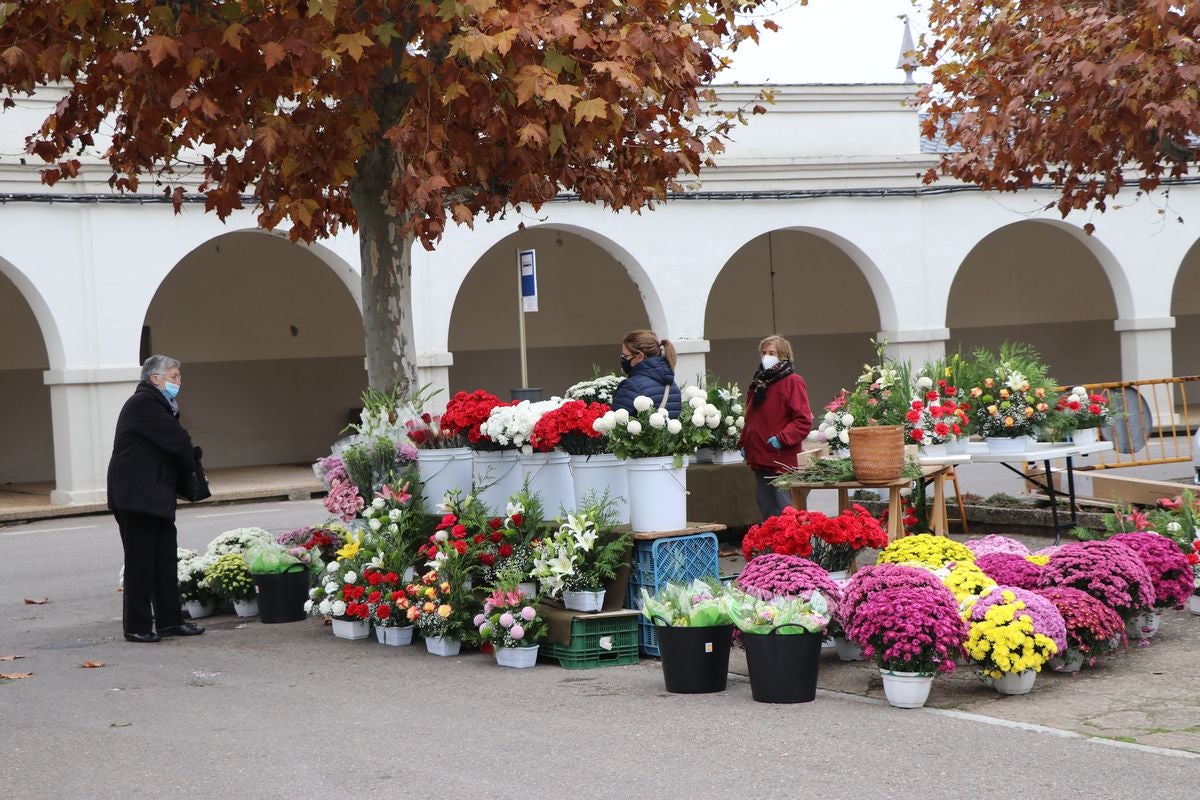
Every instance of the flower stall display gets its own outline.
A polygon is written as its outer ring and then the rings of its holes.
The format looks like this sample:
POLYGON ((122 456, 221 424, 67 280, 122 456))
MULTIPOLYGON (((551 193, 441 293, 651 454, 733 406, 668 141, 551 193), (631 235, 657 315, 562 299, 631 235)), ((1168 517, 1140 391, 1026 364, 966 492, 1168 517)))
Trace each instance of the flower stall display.
POLYGON ((974 554, 963 545, 948 538, 927 533, 900 538, 879 552, 877 558, 877 564, 893 563, 918 562, 937 568, 951 562, 974 561, 974 554))
POLYGON ((751 525, 743 538, 742 547, 743 557, 748 561, 758 555, 769 553, 805 557, 812 555, 812 536, 817 523, 826 519, 825 515, 819 512, 801 511, 791 506, 784 508, 780 514, 766 518, 762 523, 751 525))
POLYGON ((511 447, 525 454, 530 454, 535 450, 531 439, 534 427, 542 415, 559 407, 563 402, 559 397, 544 401, 531 401, 525 400, 509 405, 500 405, 491 409, 487 418, 480 426, 480 434, 501 447, 511 447))
MULTIPOLYGON (((514 445, 518 450, 518 459, 521 469, 517 487, 502 499, 507 500, 521 482, 527 482, 542 499, 544 507, 557 512, 575 508, 575 495, 568 453, 556 447, 557 442, 550 437, 535 434, 536 428, 546 414, 554 413, 565 402, 556 397, 550 400, 534 402, 524 401, 508 406, 501 406, 492 410, 487 421, 481 427, 481 432, 495 441, 514 445)), ((485 504, 493 505, 485 495, 485 504)))
POLYGON ((1089 392, 1084 386, 1076 386, 1068 393, 1061 396, 1055 405, 1057 427, 1060 431, 1069 433, 1075 443, 1087 443, 1096 441, 1098 437, 1098 429, 1110 425, 1112 421, 1112 415, 1106 395, 1096 392, 1089 392))
POLYGON ((435 514, 447 491, 456 490, 467 492, 471 491, 473 458, 464 432, 444 423, 444 416, 424 412, 406 422, 406 433, 408 441, 418 450, 418 476, 421 484, 422 506, 426 513, 435 514))
POLYGON ((757 556, 748 561, 734 582, 734 586, 741 591, 766 600, 778 597, 794 597, 805 598, 817 591, 825 597, 831 612, 836 611, 841 599, 841 589, 827 572, 813 561, 797 556, 769 553, 757 556))
POLYGON ((311 551, 298 547, 295 553, 276 541, 252 546, 242 556, 256 585, 260 621, 268 624, 292 622, 303 620, 308 612, 303 608, 309 592, 311 574, 311 551))
POLYGON ((966 626, 960 615, 954 595, 945 586, 901 586, 869 592, 845 623, 845 636, 862 646, 864 655, 875 658, 884 683, 885 695, 893 707, 914 708, 925 705, 935 673, 954 671, 956 655, 960 652, 967 635, 966 626))
POLYGON ((846 578, 859 553, 866 549, 882 549, 888 545, 887 533, 879 521, 860 505, 854 504, 834 517, 828 517, 816 524, 812 541, 812 559, 831 573, 840 573, 846 578))
MULTIPOLYGON (((410 601, 407 617, 414 624, 425 640, 427 652, 440 656, 455 656, 459 653, 463 636, 471 617, 465 614, 466 603, 465 590, 461 589, 460 577, 452 568, 445 574, 433 569, 425 572, 418 581, 408 584, 405 589, 410 601)), ((446 564, 454 564, 453 560, 448 560, 446 564)))
POLYGON ((570 400, 580 400, 591 403, 611 405, 616 389, 625 377, 612 374, 606 375, 597 375, 591 379, 579 382, 569 387, 564 393, 564 398, 570 400))
POLYGON ((365 534, 362 541, 381 559, 383 566, 403 574, 416 564, 418 544, 424 534, 425 521, 420 509, 420 501, 410 490, 410 482, 400 485, 383 485, 369 504, 363 509, 361 516, 365 524, 365 534))
POLYGON ((968 612, 968 620, 977 621, 984 619, 988 608, 999 603, 1017 603, 1022 605, 1022 612, 1028 615, 1033 622, 1035 632, 1049 637, 1054 643, 1059 653, 1064 652, 1067 648, 1067 643, 1065 623, 1057 607, 1039 592, 1008 586, 998 585, 984 590, 979 597, 971 602, 968 612))
POLYGON ((824 406, 824 415, 817 421, 817 426, 809 433, 807 440, 827 444, 831 453, 837 453, 849 448, 849 432, 856 418, 847 410, 850 394, 843 388, 836 397, 824 406))
POLYGON ((615 577, 617 569, 626 562, 632 539, 629 533, 618 534, 613 530, 611 513, 604 504, 579 509, 579 513, 569 515, 550 536, 544 537, 534 545, 532 576, 537 580, 541 593, 561 598, 568 609, 583 611, 599 611, 603 606, 605 592, 604 585, 615 577))
POLYGON ((345 448, 340 455, 350 480, 357 490, 358 495, 367 505, 385 486, 405 483, 416 484, 419 480, 419 474, 417 470, 418 452, 414 446, 405 439, 398 441, 385 437, 379 437, 372 439, 364 439, 345 448))
POLYGON ((370 566, 363 569, 362 578, 365 583, 365 599, 368 609, 368 617, 374 629, 379 643, 392 646, 406 646, 411 644, 414 628, 407 618, 412 602, 397 572, 370 566))
POLYGON ((928 455, 944 455, 947 447, 968 434, 970 405, 966 400, 966 391, 942 378, 935 379, 922 373, 916 378, 912 401, 905 415, 905 430, 907 443, 920 445, 928 455))
POLYGON ((212 615, 216 595, 206 572, 216 559, 211 556, 198 554, 194 551, 182 549, 182 557, 177 558, 177 579, 180 599, 191 619, 198 619, 212 615))
MULTIPOLYGON (((726 604, 735 625, 739 628, 745 649, 753 699, 758 702, 781 703, 811 702, 815 699, 822 641, 834 611, 834 604, 820 591, 810 591, 803 596, 778 594, 769 598, 759 593, 730 588, 726 594, 726 604)), ((793 558, 788 556, 763 556, 762 558, 793 558)))
POLYGON ((1127 639, 1125 625, 1119 614, 1094 597, 1078 589, 1062 586, 1050 586, 1037 591, 1055 606, 1063 618, 1066 635, 1067 650, 1059 652, 1050 662, 1051 670, 1075 673, 1084 663, 1094 667, 1097 657, 1125 646, 1127 639))
POLYGON ((211 587, 213 594, 219 599, 231 602, 237 615, 241 617, 256 616, 258 612, 255 584, 248 567, 241 553, 230 552, 220 556, 205 570, 205 578, 211 587))
POLYGON ((971 621, 965 648, 967 656, 979 666, 982 676, 992 680, 997 691, 1002 694, 1025 694, 1032 690, 1036 675, 1045 663, 1058 652, 1058 647, 1051 636, 1038 632, 1034 617, 1024 601, 1017 599, 1014 591, 1005 587, 999 587, 994 590, 999 596, 990 603, 983 605, 977 619, 974 607, 966 613, 971 621))
POLYGON ((1065 586, 1083 590, 1116 611, 1127 623, 1153 606, 1155 599, 1153 577, 1134 551, 1122 544, 1105 541, 1071 542, 1061 546, 1049 559, 1042 571, 1041 588, 1065 586))
POLYGON ((520 589, 511 586, 496 588, 484 603, 483 611, 475 616, 473 621, 480 641, 490 642, 493 647, 497 664, 505 667, 526 668, 535 666, 538 650, 538 641, 545 636, 548 627, 544 619, 539 616, 536 608, 520 589))
POLYGON ((482 390, 476 390, 472 392, 458 392, 448 402, 441 419, 441 426, 448 434, 465 437, 469 447, 474 450, 497 449, 501 447, 482 434, 481 427, 488 420, 491 410, 504 404, 498 397, 482 390))
POLYGON ((255 545, 272 543, 274 540, 270 533, 260 528, 254 527, 248 527, 225 531, 210 541, 206 549, 205 554, 215 559, 228 554, 242 554, 255 545))
POLYGON ((705 693, 722 691, 726 689, 733 623, 729 611, 724 587, 719 580, 709 577, 695 579, 689 583, 669 582, 653 594, 641 588, 642 613, 655 628, 656 638, 661 655, 664 680, 667 691, 677 693, 705 693))
POLYGON ((969 394, 973 403, 972 418, 974 429, 988 440, 989 448, 995 451, 1020 452, 1046 423, 1051 409, 1046 394, 1053 385, 1035 351, 1025 345, 1005 343, 997 356, 982 350, 977 350, 975 356, 982 370, 981 384, 971 388, 969 394))
POLYGON ((934 574, 938 576, 946 587, 950 589, 959 603, 966 602, 979 596, 992 587, 996 586, 997 582, 983 571, 976 563, 969 561, 950 562, 934 570, 934 574))
MULTIPOLYGON (((702 409, 715 408, 721 421, 716 427, 712 427, 712 439, 705 449, 711 450, 711 460, 715 463, 736 463, 743 460, 739 452, 741 433, 745 424, 744 407, 739 386, 733 383, 708 386, 702 409)), ((695 411, 698 405, 696 397, 689 400, 689 406, 695 411)), ((706 415, 705 421, 707 426, 710 418, 706 415)))
POLYGON ((1169 609, 1183 609, 1190 601, 1194 587, 1194 571, 1186 556, 1175 542, 1154 532, 1132 532, 1117 534, 1107 540, 1126 546, 1134 552, 1146 567, 1151 577, 1154 595, 1153 606, 1129 622, 1129 634, 1139 639, 1139 645, 1143 646, 1156 633, 1161 621, 1161 611, 1169 609))
POLYGON ((1042 567, 1028 556, 1024 556, 1013 553, 999 552, 992 552, 977 556, 975 565, 997 584, 1035 590, 1041 586, 1042 567))
POLYGON ((568 455, 574 493, 574 507, 580 507, 589 493, 601 495, 607 492, 616 503, 617 524, 629 523, 628 483, 627 464, 612 453, 606 425, 599 423, 612 409, 605 403, 570 400, 543 415, 534 428, 532 439, 535 447, 546 449, 559 448, 568 455))
POLYGON ((1015 539, 999 535, 991 534, 981 538, 968 540, 963 544, 975 554, 976 559, 984 555, 995 553, 1016 554, 1022 556, 1026 556, 1030 554, 1029 548, 1021 542, 1015 539))
POLYGON ((306 613, 332 618, 334 637, 350 640, 365 639, 370 633, 370 608, 366 600, 366 589, 362 574, 365 568, 371 564, 374 553, 364 546, 359 532, 353 532, 345 543, 337 552, 337 559, 329 562, 316 580, 316 585, 309 592, 309 599, 304 606, 306 613))

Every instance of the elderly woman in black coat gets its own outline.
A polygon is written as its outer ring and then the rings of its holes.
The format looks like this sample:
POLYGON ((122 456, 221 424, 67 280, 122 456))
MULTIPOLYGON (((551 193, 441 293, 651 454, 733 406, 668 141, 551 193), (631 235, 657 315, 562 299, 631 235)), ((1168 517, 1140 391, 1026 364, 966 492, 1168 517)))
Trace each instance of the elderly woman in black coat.
POLYGON ((634 401, 637 396, 645 396, 651 399, 656 407, 666 407, 670 417, 679 418, 681 407, 681 395, 674 376, 676 355, 674 347, 668 339, 659 340, 653 331, 637 330, 627 334, 622 341, 621 366, 627 378, 619 384, 614 393, 611 407, 615 410, 624 409, 631 414, 635 414, 634 401))
POLYGON ((118 523, 124 551, 123 629, 126 641, 143 643, 156 642, 165 636, 188 636, 201 634, 205 629, 183 621, 177 581, 177 533, 175 525, 177 486, 196 469, 196 456, 190 437, 180 423, 176 398, 181 385, 181 362, 157 354, 145 361, 139 383, 119 414, 107 479, 108 504, 118 523))

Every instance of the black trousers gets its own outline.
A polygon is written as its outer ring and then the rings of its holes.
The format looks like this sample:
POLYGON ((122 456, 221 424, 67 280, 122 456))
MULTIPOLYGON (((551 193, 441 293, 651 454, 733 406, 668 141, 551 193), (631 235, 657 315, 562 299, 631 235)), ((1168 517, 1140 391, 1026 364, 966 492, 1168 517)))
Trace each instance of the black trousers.
POLYGON ((115 510, 114 514, 118 524, 124 550, 123 628, 125 633, 150 633, 157 629, 181 625, 182 615, 177 580, 177 530, 173 521, 134 511, 115 510))

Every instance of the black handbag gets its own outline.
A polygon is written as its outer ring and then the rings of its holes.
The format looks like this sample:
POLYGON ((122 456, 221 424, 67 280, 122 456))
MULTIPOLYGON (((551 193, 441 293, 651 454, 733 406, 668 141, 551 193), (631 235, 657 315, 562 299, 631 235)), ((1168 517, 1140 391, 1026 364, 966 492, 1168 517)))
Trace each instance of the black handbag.
POLYGON ((191 502, 198 502, 209 498, 213 495, 210 490, 207 477, 201 461, 202 453, 201 447, 196 446, 194 450, 195 470, 181 475, 177 489, 177 495, 182 498, 191 502))

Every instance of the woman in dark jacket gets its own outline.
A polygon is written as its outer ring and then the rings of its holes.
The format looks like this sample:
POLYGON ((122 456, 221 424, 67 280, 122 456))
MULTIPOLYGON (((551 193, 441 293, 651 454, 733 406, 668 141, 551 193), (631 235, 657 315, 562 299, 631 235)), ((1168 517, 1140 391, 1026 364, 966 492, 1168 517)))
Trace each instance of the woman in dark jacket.
POLYGON ((183 622, 177 579, 176 493, 181 478, 195 470, 196 458, 190 437, 179 422, 175 399, 181 384, 181 363, 165 356, 151 356, 142 367, 142 379, 122 409, 117 421, 113 453, 107 475, 108 504, 118 523, 124 551, 123 629, 127 642, 157 642, 164 636, 188 636, 203 633, 203 627, 183 622))
POLYGON ((741 444, 747 464, 755 473, 757 501, 764 518, 777 515, 791 502, 788 493, 770 484, 786 468, 797 466, 797 456, 811 428, 813 420, 804 379, 794 373, 792 348, 787 340, 776 334, 762 340, 759 345, 760 363, 748 390, 745 423, 741 438, 741 444))
POLYGON ((637 396, 645 396, 651 399, 655 407, 665 406, 671 418, 679 418, 681 407, 681 396, 679 387, 675 383, 674 371, 676 359, 675 348, 669 340, 659 340, 652 330, 636 330, 627 334, 622 341, 621 364, 623 372, 627 375, 614 392, 612 406, 614 410, 624 409, 631 414, 635 414, 634 401, 637 396))

